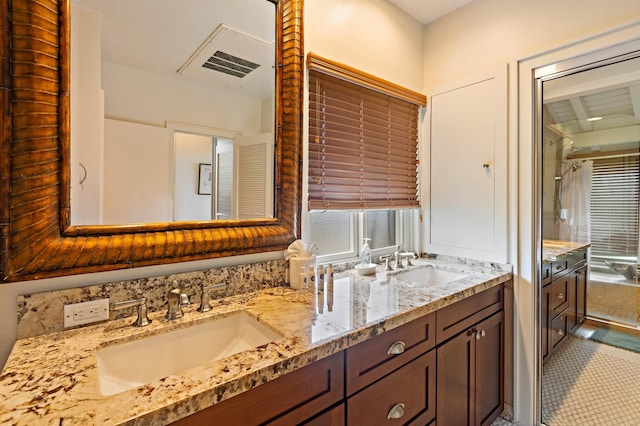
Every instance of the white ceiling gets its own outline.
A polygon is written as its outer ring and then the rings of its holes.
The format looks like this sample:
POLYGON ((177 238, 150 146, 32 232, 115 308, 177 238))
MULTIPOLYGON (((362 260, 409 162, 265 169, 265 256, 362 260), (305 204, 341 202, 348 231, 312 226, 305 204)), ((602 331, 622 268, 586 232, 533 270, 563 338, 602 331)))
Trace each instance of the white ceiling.
POLYGON ((167 77, 186 79, 195 84, 217 84, 263 100, 273 94, 275 57, 273 48, 266 49, 272 58, 265 58, 264 44, 273 45, 275 38, 275 7, 271 2, 252 0, 72 0, 72 5, 99 12, 101 17, 101 56, 104 61, 167 77), (264 64, 258 71, 243 79, 212 71, 205 73, 184 73, 179 77, 176 72, 203 46, 215 44, 208 39, 222 23, 235 31, 231 33, 244 35, 235 40, 255 39, 258 52, 250 52, 246 42, 228 42, 223 46, 218 44, 220 50, 250 61, 264 64))
POLYGON ((547 110, 547 126, 560 135, 570 138, 574 142, 573 149, 592 150, 609 150, 624 149, 631 144, 636 147, 640 138, 640 59, 630 59, 545 82, 543 86, 544 105, 547 110))
POLYGON ((471 2, 473 0, 388 0, 424 24, 426 24, 439 18, 471 2))

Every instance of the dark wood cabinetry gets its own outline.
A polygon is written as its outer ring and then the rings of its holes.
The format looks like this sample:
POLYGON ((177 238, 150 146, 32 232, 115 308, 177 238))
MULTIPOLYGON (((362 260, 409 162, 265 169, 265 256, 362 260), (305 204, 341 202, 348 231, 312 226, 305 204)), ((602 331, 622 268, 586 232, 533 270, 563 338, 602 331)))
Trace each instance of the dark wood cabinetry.
POLYGON ((502 412, 504 367, 503 286, 499 285, 363 342, 344 351, 321 360, 194 414, 175 423, 179 425, 256 425, 260 424, 279 425, 336 426, 346 425, 482 425, 489 424, 502 412))
POLYGON ((425 425, 435 418, 436 412, 436 367, 435 352, 431 350, 357 393, 347 398, 347 425, 425 425))
POLYGON ((576 330, 586 317, 587 265, 586 259, 587 255, 586 250, 582 250, 550 263, 544 264, 542 270, 542 284, 541 341, 543 362, 547 361, 560 346, 568 339, 569 333, 576 330))
POLYGON ((176 425, 201 425, 214 424, 218 426, 227 425, 231 426, 242 425, 276 424, 281 425, 301 424, 332 405, 342 401, 344 394, 344 354, 340 352, 266 383, 253 389, 193 414, 174 423, 176 425))
POLYGON ((437 425, 490 425, 503 410, 504 392, 504 322, 502 286, 486 291, 442 310, 442 318, 460 318, 455 325, 456 329, 463 329, 452 336, 444 332, 452 322, 443 323, 439 310, 437 314, 438 331, 444 330, 437 336, 447 340, 437 346, 437 425), (456 310, 460 315, 451 315, 451 310, 456 310))

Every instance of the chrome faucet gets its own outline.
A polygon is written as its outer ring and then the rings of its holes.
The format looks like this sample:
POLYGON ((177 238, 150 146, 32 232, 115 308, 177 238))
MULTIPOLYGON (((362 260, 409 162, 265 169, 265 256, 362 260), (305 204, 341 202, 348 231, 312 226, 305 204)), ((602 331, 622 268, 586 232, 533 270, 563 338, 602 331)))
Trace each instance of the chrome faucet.
POLYGON ((382 255, 384 256, 380 256, 379 259, 381 261, 385 260, 385 271, 391 271, 393 270, 389 262, 391 258, 391 255, 382 255))
POLYGON ((132 325, 136 327, 141 327, 146 326, 152 322, 147 315, 148 311, 146 303, 147 300, 145 296, 139 299, 117 302, 112 305, 112 310, 118 310, 127 308, 132 307, 137 307, 137 319, 132 325))
POLYGON ((198 309, 199 312, 206 312, 211 310, 210 299, 210 293, 212 290, 219 289, 226 287, 227 283, 218 283, 220 284, 204 285, 202 286, 202 290, 201 303, 198 309))
POLYGON ((180 318, 183 316, 182 308, 182 304, 183 294, 180 289, 174 288, 168 292, 167 297, 168 306, 168 310, 165 318, 169 320, 180 318))
POLYGON ((402 259, 406 258, 407 260, 407 265, 405 266, 414 266, 411 262, 412 257, 413 258, 417 258, 417 257, 416 253, 410 252, 400 252, 399 250, 394 253, 396 265, 395 267, 398 268, 404 268, 402 261, 402 259))

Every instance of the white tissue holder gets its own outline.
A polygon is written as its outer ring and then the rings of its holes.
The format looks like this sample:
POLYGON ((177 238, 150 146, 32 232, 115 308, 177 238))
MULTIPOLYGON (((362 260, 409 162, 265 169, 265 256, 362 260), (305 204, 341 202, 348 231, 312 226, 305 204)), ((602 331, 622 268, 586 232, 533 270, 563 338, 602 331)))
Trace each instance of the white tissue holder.
POLYGON ((300 278, 300 274, 302 271, 301 267, 305 266, 305 271, 311 266, 315 267, 316 261, 316 256, 306 257, 305 258, 295 257, 289 258, 289 279, 291 288, 296 290, 306 288, 303 280, 302 282, 300 278))

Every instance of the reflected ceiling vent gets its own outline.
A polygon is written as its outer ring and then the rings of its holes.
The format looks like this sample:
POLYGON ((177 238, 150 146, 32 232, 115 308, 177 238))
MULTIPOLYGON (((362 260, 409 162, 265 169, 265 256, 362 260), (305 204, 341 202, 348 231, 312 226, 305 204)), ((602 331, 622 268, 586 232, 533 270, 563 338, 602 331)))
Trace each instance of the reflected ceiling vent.
POLYGON ((243 78, 253 71, 257 69, 260 65, 245 59, 243 59, 225 52, 217 51, 208 59, 202 65, 202 67, 234 76, 239 78, 243 78))
POLYGON ((272 78, 275 61, 275 53, 273 44, 230 27, 221 23, 206 40, 202 43, 182 66, 177 70, 177 74, 202 82, 214 84, 236 89, 247 87, 250 84, 258 84, 261 78, 272 78))

